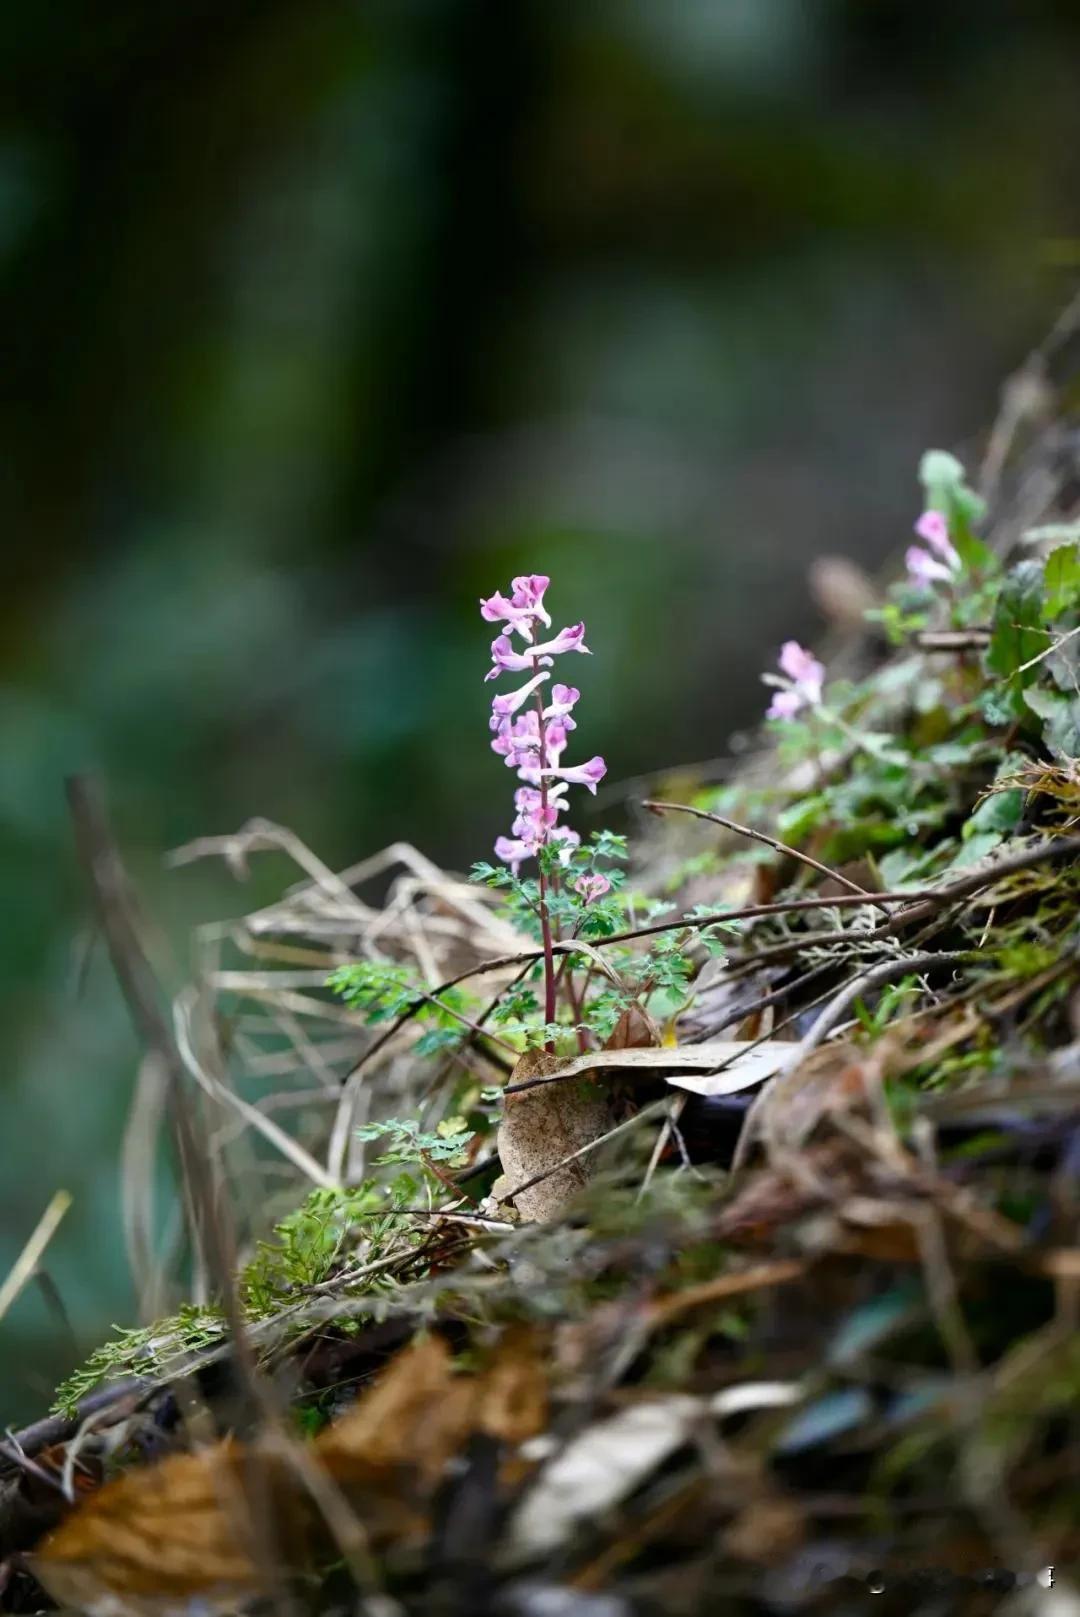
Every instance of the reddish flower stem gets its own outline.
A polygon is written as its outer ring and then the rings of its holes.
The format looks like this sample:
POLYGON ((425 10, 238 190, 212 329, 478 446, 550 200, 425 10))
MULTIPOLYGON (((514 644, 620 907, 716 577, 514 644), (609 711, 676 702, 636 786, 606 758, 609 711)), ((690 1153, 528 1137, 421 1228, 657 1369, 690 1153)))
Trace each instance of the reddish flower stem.
MULTIPOLYGON (((539 914, 544 955, 545 999, 545 1023, 549 1024, 555 1021, 557 1007, 556 974, 553 947, 553 937, 547 901, 547 879, 544 868, 543 851, 548 843, 548 831, 546 825, 546 813, 548 805, 548 783, 543 771, 546 766, 544 739, 543 699, 539 690, 534 694, 539 728, 540 754, 540 785, 542 821, 545 825, 543 840, 538 854, 539 874, 539 914)), ((548 1053, 554 1054, 554 1041, 549 1038, 544 1045, 548 1053)))

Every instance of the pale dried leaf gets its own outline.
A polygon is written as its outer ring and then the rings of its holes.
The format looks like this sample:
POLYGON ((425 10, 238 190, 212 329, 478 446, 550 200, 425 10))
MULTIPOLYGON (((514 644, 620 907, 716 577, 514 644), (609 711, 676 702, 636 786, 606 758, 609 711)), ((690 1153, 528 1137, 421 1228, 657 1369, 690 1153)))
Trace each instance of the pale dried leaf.
POLYGON ((516 1512, 510 1524, 510 1544, 515 1558, 530 1559, 548 1554, 569 1540, 579 1525, 599 1517, 626 1497, 688 1440, 704 1409, 701 1400, 687 1396, 673 1396, 632 1406, 584 1431, 551 1460, 516 1512))
MULTIPOLYGON (((746 1040, 723 1040, 669 1048, 638 1048, 589 1052, 564 1062, 546 1056, 544 1066, 524 1070, 520 1061, 510 1083, 541 1077, 548 1080, 553 1091, 565 1087, 564 1080, 606 1070, 665 1079, 670 1085, 705 1095, 719 1095, 737 1092, 783 1071, 799 1048, 798 1041, 771 1040, 760 1046, 746 1040)), ((544 1094, 541 1088, 529 1093, 544 1094)))

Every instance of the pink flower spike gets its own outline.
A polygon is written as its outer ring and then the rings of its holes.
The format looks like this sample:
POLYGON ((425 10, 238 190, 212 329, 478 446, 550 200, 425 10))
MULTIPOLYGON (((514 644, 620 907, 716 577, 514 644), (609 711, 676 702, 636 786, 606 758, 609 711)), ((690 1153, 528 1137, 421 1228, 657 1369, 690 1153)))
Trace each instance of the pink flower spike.
POLYGON ((549 672, 540 672, 523 686, 510 693, 498 694, 493 698, 490 724, 491 730, 498 730, 503 720, 507 719, 518 711, 535 689, 550 678, 549 672))
POLYGON ((544 594, 550 583, 550 578, 545 575, 524 575, 513 578, 511 604, 516 610, 528 612, 549 628, 552 620, 543 605, 544 594))
POLYGON ((584 874, 578 878, 574 884, 575 889, 582 897, 587 904, 604 896, 610 889, 610 882, 604 875, 597 873, 592 875, 584 874))
POLYGON ((805 705, 797 689, 794 688, 775 692, 765 715, 767 719, 790 719, 796 716, 801 709, 805 705))
POLYGON ((915 525, 915 531, 930 547, 938 556, 952 567, 960 567, 960 558, 950 540, 947 518, 941 512, 934 510, 926 510, 915 525))
POLYGON ((556 775, 561 781, 583 785, 594 795, 599 782, 606 775, 607 767, 603 758, 598 755, 581 765, 541 770, 544 776, 556 775))
POLYGON ((816 702, 820 700, 825 676, 824 666, 814 656, 795 641, 788 641, 782 646, 778 660, 781 671, 793 680, 797 689, 806 702, 816 702))
POLYGON ((912 546, 906 551, 905 562, 911 581, 922 586, 937 582, 951 582, 954 574, 944 563, 933 558, 929 553, 918 546, 912 546))

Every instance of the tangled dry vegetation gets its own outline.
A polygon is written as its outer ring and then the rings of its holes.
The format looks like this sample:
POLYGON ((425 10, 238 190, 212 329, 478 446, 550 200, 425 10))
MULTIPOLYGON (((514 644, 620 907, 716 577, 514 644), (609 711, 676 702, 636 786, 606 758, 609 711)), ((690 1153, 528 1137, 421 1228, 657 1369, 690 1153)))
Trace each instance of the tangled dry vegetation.
MULTIPOLYGON (((949 511, 965 574, 942 593, 893 591, 835 660, 826 712, 777 724, 751 755, 639 810, 627 881, 558 952, 584 1016, 552 1053, 527 1025, 541 949, 501 890, 451 877, 408 846, 334 873, 288 832, 264 823, 184 850, 182 860, 221 856, 241 881, 255 857, 286 855, 301 877, 276 903, 198 933, 191 983, 165 1012, 143 952, 127 882, 93 793, 76 785, 72 804, 103 927, 146 1048, 125 1149, 124 1200, 130 1259, 149 1326, 117 1334, 60 1392, 54 1413, 5 1443, 0 1498, 3 1610, 39 1610, 43 1589, 77 1611, 146 1615, 263 1609, 615 1617, 632 1614, 1038 1610, 1051 1574, 1060 1612, 1080 1553, 1080 1232, 1079 745, 1080 570, 1075 530, 1080 440, 1067 418, 1031 425, 1061 382, 1062 348, 1035 357, 989 444, 989 519, 948 456, 923 465, 930 502, 949 511), (157 1235, 155 1141, 167 1125, 180 1166, 185 1217, 157 1235), (184 1307, 172 1310, 186 1252, 192 1273, 184 1307)), ((600 834, 589 857, 614 870, 621 839, 600 834)))

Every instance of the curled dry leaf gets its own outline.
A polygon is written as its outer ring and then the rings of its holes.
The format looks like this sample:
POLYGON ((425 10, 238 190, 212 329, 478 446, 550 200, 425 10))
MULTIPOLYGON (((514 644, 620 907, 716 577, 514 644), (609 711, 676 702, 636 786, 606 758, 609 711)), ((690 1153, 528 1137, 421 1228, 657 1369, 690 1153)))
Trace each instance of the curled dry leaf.
POLYGON ((581 1525, 596 1519, 623 1500, 690 1438, 695 1425, 703 1417, 703 1401, 692 1397, 675 1395, 637 1404, 587 1428, 552 1459, 520 1505, 510 1524, 511 1556, 524 1562, 551 1553, 570 1539, 581 1525))
MULTIPOLYGON (((797 1041, 771 1040, 763 1044, 745 1040, 719 1040, 706 1043, 665 1048, 630 1048, 586 1053, 563 1062, 545 1055, 543 1064, 524 1069, 525 1056, 521 1058, 511 1078, 511 1085, 538 1078, 550 1079, 553 1092, 566 1086, 564 1081, 592 1073, 621 1072, 633 1077, 660 1078, 672 1086, 708 1096, 736 1093, 785 1071, 800 1047, 797 1041)), ((528 1093, 544 1094, 540 1087, 528 1093)))
MULTIPOLYGON (((231 1441, 130 1472, 100 1490, 46 1538, 28 1564, 55 1600, 98 1617, 155 1617, 230 1610, 264 1585, 268 1558, 287 1572, 302 1568, 330 1548, 318 1514, 288 1453, 271 1443, 244 1445, 231 1441)), ((511 1449, 543 1430, 547 1414, 545 1375, 530 1336, 510 1333, 482 1375, 454 1375, 446 1343, 432 1336, 402 1351, 354 1409, 325 1431, 308 1450, 337 1486, 372 1548, 421 1538, 428 1528, 427 1505, 449 1462, 474 1430, 483 1430, 511 1449)))
POLYGON ((659 1046, 662 1042, 661 1031, 652 1015, 637 1003, 633 1001, 621 1014, 610 1037, 603 1047, 608 1051, 659 1046))
MULTIPOLYGON (((554 1219, 581 1189, 596 1166, 592 1154, 571 1160, 576 1152, 603 1136, 613 1125, 612 1112, 604 1088, 584 1077, 573 1081, 542 1085, 519 1095, 507 1095, 503 1119, 498 1130, 498 1148, 505 1182, 495 1187, 496 1193, 509 1198, 522 1218, 542 1222, 554 1219), (515 1185, 525 1185, 540 1173, 546 1177, 514 1196, 515 1185)), ((567 1064, 542 1051, 526 1051, 516 1063, 510 1086, 564 1071, 567 1064)), ((627 1051, 612 1056, 616 1063, 640 1052, 627 1051)), ((599 1057, 581 1057, 585 1069, 599 1057)))
POLYGON ((256 1591, 259 1582, 253 1504, 256 1492, 260 1495, 259 1524, 271 1536, 279 1555, 294 1565, 303 1563, 308 1535, 307 1511, 282 1458, 248 1454, 237 1443, 226 1443, 193 1454, 174 1455, 145 1470, 132 1471, 107 1486, 75 1512, 26 1560, 37 1578, 57 1602, 103 1617, 188 1612, 196 1600, 208 1610, 226 1610, 240 1596, 256 1591))

